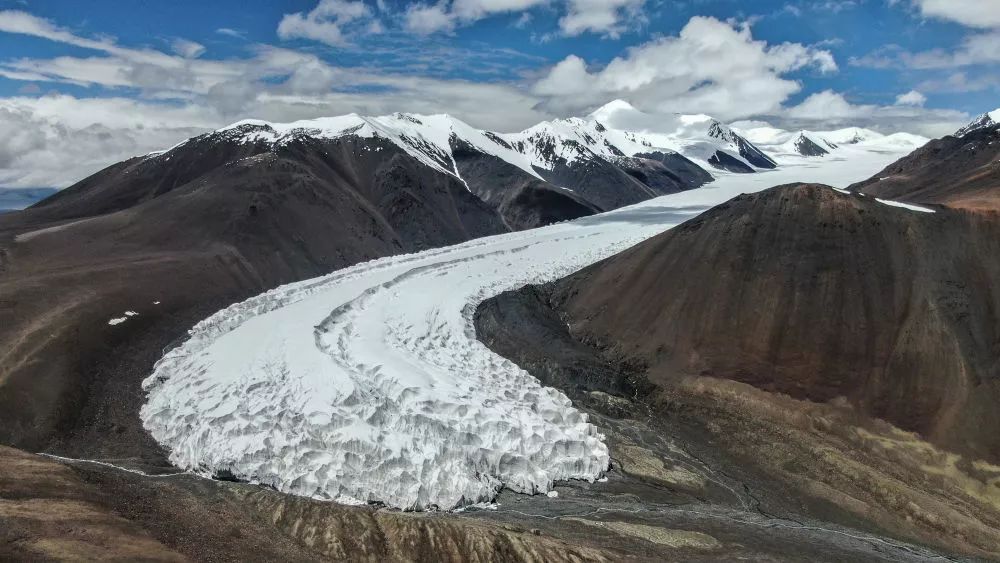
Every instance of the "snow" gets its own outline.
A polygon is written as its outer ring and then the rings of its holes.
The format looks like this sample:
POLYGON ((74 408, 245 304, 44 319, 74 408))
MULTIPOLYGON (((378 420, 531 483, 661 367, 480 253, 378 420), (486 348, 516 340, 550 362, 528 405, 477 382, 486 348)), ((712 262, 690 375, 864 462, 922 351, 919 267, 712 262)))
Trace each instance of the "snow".
POLYGON ((558 498, 559 494, 556 490, 551 490, 546 493, 547 498, 558 498))
MULTIPOLYGON (((593 159, 612 161, 649 152, 680 153, 710 171, 708 160, 718 151, 726 152, 735 159, 746 162, 740 155, 729 128, 706 115, 674 115, 664 119, 640 112, 624 101, 617 100, 582 118, 571 118, 542 122, 521 132, 500 134, 477 129, 456 118, 446 115, 393 114, 379 117, 367 117, 354 114, 284 123, 275 123, 254 119, 243 120, 218 130, 214 133, 245 143, 265 142, 280 145, 301 136, 317 138, 338 138, 351 135, 363 138, 379 137, 390 141, 423 163, 462 180, 455 164, 451 143, 453 139, 464 141, 482 153, 495 156, 540 179, 539 170, 551 170, 559 162, 573 163, 593 159), (722 135, 710 135, 715 126, 722 135), (657 127, 650 129, 648 123, 655 123, 657 127)), ((157 154, 169 158, 169 150, 157 154)))
POLYGON ((547 387, 508 360, 496 355, 474 337, 473 315, 478 303, 503 291, 560 278, 659 233, 735 195, 794 181, 819 181, 842 187, 870 176, 904 154, 851 145, 824 159, 800 159, 779 169, 755 174, 717 174, 718 179, 704 188, 662 197, 612 212, 537 229, 479 239, 454 246, 363 263, 317 278, 280 287, 224 309, 194 326, 187 342, 165 354, 143 384, 148 398, 140 413, 145 428, 169 451, 172 464, 206 476, 225 469, 243 479, 272 486, 284 492, 347 503, 382 502, 395 508, 452 508, 492 501, 502 486, 528 494, 551 492, 555 482, 569 479, 598 480, 610 464, 603 437, 560 391, 547 387))
POLYGON ((894 133, 890 135, 884 135, 865 128, 853 127, 829 131, 811 131, 807 130, 789 131, 769 126, 760 126, 737 131, 774 158, 781 165, 803 159, 826 158, 827 155, 813 157, 801 155, 796 148, 796 142, 800 136, 808 139, 831 154, 852 146, 859 146, 870 150, 911 151, 927 143, 930 139, 920 136, 907 133, 894 133))
POLYGON ((138 315, 140 313, 130 310, 128 310, 123 313, 123 316, 119 317, 113 318, 108 321, 108 325, 114 326, 125 322, 130 318, 138 315))
POLYGON ((876 201, 883 204, 891 206, 898 207, 914 211, 929 213, 933 213, 936 211, 929 208, 907 203, 876 198, 876 201))
POLYGON ((1000 123, 1000 107, 998 109, 981 114, 968 124, 957 130, 954 136, 961 137, 973 131, 989 127, 993 127, 1000 123))

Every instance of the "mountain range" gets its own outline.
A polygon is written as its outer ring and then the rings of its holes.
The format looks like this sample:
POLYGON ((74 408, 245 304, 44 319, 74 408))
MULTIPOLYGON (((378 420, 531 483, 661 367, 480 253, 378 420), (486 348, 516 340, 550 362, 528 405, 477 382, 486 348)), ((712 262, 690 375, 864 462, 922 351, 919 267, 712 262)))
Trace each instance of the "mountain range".
MULTIPOLYGON (((586 116, 545 122, 515 134, 482 131, 446 115, 339 116, 281 124, 250 119, 111 166, 25 210, 0 215, 0 479, 0 490, 20 511, 0 513, 0 557, 28 557, 55 541, 74 538, 70 553, 154 554, 159 559, 553 560, 696 559, 926 560, 942 553, 998 557, 996 398, 997 223, 990 206, 997 189, 992 114, 939 141, 867 130, 799 131, 729 125, 702 115, 651 116, 617 100, 586 116), (192 464, 207 447, 172 424, 189 419, 248 432, 228 439, 246 446, 251 460, 280 460, 296 490, 320 489, 320 480, 298 473, 288 444, 309 448, 308 462, 328 469, 323 439, 302 429, 322 427, 326 414, 301 377, 320 375, 265 365, 264 375, 234 371, 232 381, 213 380, 226 355, 191 364, 184 344, 196 334, 249 362, 263 352, 292 356, 308 367, 317 346, 357 378, 345 412, 364 415, 327 430, 355 429, 339 459, 365 477, 371 435, 405 403, 414 426, 438 433, 441 417, 493 412, 510 400, 555 425, 593 423, 607 443, 611 470, 602 480, 563 482, 551 495, 520 496, 500 487, 490 463, 537 477, 523 491, 545 492, 544 459, 584 468, 576 442, 547 445, 548 426, 517 433, 515 421, 468 415, 468 423, 488 421, 490 432, 462 432, 463 447, 495 441, 543 452, 527 460, 483 450, 481 467, 420 465, 446 491, 449 475, 464 471, 500 490, 492 506, 464 506, 465 514, 406 514, 371 506, 341 506, 238 482, 285 483, 214 466, 175 476, 168 452, 138 417, 149 398, 142 384, 165 357, 207 379, 178 393, 160 390, 162 434, 190 438, 192 464), (917 150, 847 191, 814 184, 787 185, 737 197, 706 211, 698 202, 728 199, 720 185, 756 188, 865 156, 872 171, 911 149, 917 150), (427 372, 427 364, 449 373, 473 366, 480 375, 504 374, 482 397, 434 379, 435 404, 397 383, 427 372), (534 411, 504 385, 523 369, 542 382, 560 410, 534 411), (448 311, 414 306, 468 292, 474 300, 448 311), (481 341, 497 353, 482 364, 479 341, 448 355, 462 338, 481 341), (380 392, 375 383, 399 392, 370 410, 363 403, 380 392), (226 339, 229 325, 260 329, 246 340, 226 339), (549 274, 554 282, 497 293, 549 274), (264 315, 285 306, 286 325, 264 315), (323 290, 336 285, 347 302, 336 301, 323 290), (270 409, 281 414, 263 422, 252 416, 270 409), (68 505, 79 507, 79 519, 61 517, 68 505), (194 409, 211 402, 211 417, 194 409), (420 322, 437 332, 412 332, 420 322)), ((407 476, 406 457, 389 455, 382 465, 407 476)))

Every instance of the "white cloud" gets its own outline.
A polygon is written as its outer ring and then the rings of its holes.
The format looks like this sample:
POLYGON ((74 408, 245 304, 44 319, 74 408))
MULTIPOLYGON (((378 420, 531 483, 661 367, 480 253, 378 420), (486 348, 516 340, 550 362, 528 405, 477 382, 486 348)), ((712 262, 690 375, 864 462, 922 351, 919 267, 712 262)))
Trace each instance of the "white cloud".
POLYGON ((62 187, 73 183, 115 162, 160 148, 167 147, 189 136, 202 132, 206 123, 218 119, 210 110, 194 107, 174 108, 152 105, 121 98, 79 99, 70 96, 56 95, 37 98, 0 98, 0 128, 10 133, 0 137, 0 187, 62 187))
POLYGON ((435 5, 421 4, 412 5, 405 13, 405 24, 407 29, 416 33, 424 35, 439 32, 451 32, 457 26, 457 19, 453 14, 448 12, 444 4, 440 3, 435 5))
POLYGON ((370 8, 361 0, 321 0, 309 13, 298 12, 284 15, 278 26, 277 31, 279 37, 286 40, 299 38, 313 40, 333 46, 342 46, 348 43, 344 33, 344 26, 358 20, 368 20, 372 15, 370 8))
POLYGON ((560 28, 565 35, 574 36, 587 32, 605 34, 611 37, 617 37, 623 32, 628 30, 626 24, 636 27, 643 24, 646 20, 641 11, 646 0, 567 0, 567 12, 559 21, 560 28))
MULTIPOLYGON (((827 90, 810 95, 800 103, 768 119, 777 126, 789 129, 807 128, 818 129, 852 126, 868 127, 887 133, 902 131, 933 137, 938 137, 949 134, 968 121, 969 116, 963 112, 951 110, 928 109, 915 105, 898 104, 891 106, 883 106, 872 104, 853 104, 840 93, 827 90)), ((900 98, 915 94, 920 93, 910 92, 900 98)))
POLYGON ((410 6, 406 11, 403 24, 410 31, 423 35, 439 32, 450 33, 459 26, 466 25, 497 14, 523 12, 521 16, 530 15, 526 11, 548 2, 550 0, 451 0, 440 0, 436 3, 418 3, 410 6))
POLYGON ((186 58, 197 58, 205 52, 205 47, 199 43, 181 38, 172 40, 171 47, 174 52, 179 55, 186 58))
POLYGON ((572 113, 614 98, 625 98, 646 111, 707 113, 726 119, 739 118, 777 110, 786 99, 802 88, 798 82, 784 77, 787 73, 811 66, 822 72, 833 72, 838 68, 830 52, 794 43, 772 45, 753 39, 749 25, 729 23, 706 17, 693 17, 677 36, 660 38, 630 49, 600 69, 590 70, 581 58, 572 55, 557 64, 534 85, 533 92, 546 99, 546 105, 557 113, 572 113))
MULTIPOLYGON (((795 43, 772 45, 753 39, 748 26, 694 17, 678 36, 661 38, 628 50, 603 68, 589 68, 583 59, 571 55, 526 87, 514 82, 443 79, 413 74, 411 57, 396 67, 341 67, 310 53, 264 45, 248 45, 246 57, 227 59, 191 58, 199 49, 177 48, 188 57, 153 50, 123 47, 111 39, 90 39, 23 12, 0 12, 0 30, 33 35, 95 51, 94 55, 27 59, 0 59, 0 75, 32 85, 35 96, 0 98, 0 130, 12 132, 0 140, 0 186, 21 187, 65 186, 126 157, 168 147, 189 136, 248 117, 284 121, 353 112, 374 116, 393 112, 450 113, 476 126, 502 131, 518 130, 543 120, 575 114, 619 96, 652 113, 703 112, 725 119, 779 115, 778 121, 809 123, 816 128, 846 120, 877 123, 882 130, 911 129, 922 134, 956 116, 910 106, 884 108, 851 104, 839 94, 827 93, 827 104, 812 96, 786 116, 784 102, 802 86, 786 74, 807 67, 821 73, 836 71, 836 63, 828 51, 795 43), (82 98, 65 95, 36 96, 44 82, 61 82, 101 88, 105 97, 82 98), (139 91, 136 99, 105 96, 119 88, 139 91)), ((472 53, 450 49, 434 54, 427 39, 420 40, 429 47, 418 54, 420 63, 436 67, 443 56, 467 62, 472 53)), ((499 2, 460 8, 470 15, 515 4, 499 2)), ((483 64, 510 64, 509 54, 497 59, 483 59, 483 64)), ((378 18, 358 17, 350 25, 363 26, 378 18)))
POLYGON ((895 105, 914 106, 923 106, 927 100, 926 96, 920 92, 915 90, 912 90, 896 97, 895 105))
POLYGON ((979 28, 1000 28, 1000 4, 995 0, 913 0, 913 4, 918 8, 923 16, 956 22, 965 26, 979 28))
POLYGON ((223 35, 240 39, 245 39, 245 33, 239 30, 224 27, 216 29, 216 33, 223 35))
POLYGON ((954 48, 949 50, 938 48, 916 52, 912 52, 895 45, 889 45, 865 56, 851 59, 850 64, 857 66, 885 69, 901 66, 922 70, 947 69, 980 65, 992 65, 1000 62, 1000 29, 983 32, 973 33, 967 36, 954 48))

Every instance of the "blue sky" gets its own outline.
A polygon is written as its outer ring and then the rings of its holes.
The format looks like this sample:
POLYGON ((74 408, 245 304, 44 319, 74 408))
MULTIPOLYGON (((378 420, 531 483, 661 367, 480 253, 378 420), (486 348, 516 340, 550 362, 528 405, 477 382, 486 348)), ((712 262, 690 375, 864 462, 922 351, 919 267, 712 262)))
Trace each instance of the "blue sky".
POLYGON ((852 124, 935 136, 948 133, 975 114, 1000 107, 1000 5, 997 0, 822 0, 818 1, 652 0, 444 0, 432 3, 348 0, 159 2, 0 0, 0 126, 18 133, 0 141, 0 187, 61 186, 118 159, 171 144, 190 135, 247 117, 287 120, 343 113, 449 112, 478 126, 501 130, 521 129, 543 119, 583 113, 619 97, 650 113, 708 113, 731 122, 766 121, 777 126, 820 129, 852 124))

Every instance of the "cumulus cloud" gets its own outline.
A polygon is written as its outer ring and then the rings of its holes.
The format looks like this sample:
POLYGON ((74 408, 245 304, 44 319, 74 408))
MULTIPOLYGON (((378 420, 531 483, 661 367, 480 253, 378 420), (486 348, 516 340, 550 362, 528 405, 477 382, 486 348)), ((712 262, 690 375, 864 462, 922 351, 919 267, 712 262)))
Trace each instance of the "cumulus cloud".
POLYGON ((439 32, 450 32, 457 26, 457 17, 448 11, 444 4, 429 5, 425 4, 417 4, 410 7, 405 14, 405 25, 408 30, 424 35, 439 32))
POLYGON ((768 44, 753 38, 748 24, 737 24, 706 17, 693 17, 677 36, 660 38, 630 49, 602 68, 590 69, 584 60, 576 56, 569 56, 551 68, 548 73, 534 84, 533 92, 545 99, 545 105, 557 113, 572 113, 614 98, 625 98, 647 111, 709 113, 725 119, 739 118, 777 110, 789 96, 800 90, 800 83, 783 75, 809 66, 824 74, 838 70, 831 52, 796 43, 768 44))
MULTIPOLYGON (((808 99, 792 110, 796 117, 787 116, 783 103, 802 86, 787 73, 804 69, 819 73, 836 71, 836 61, 827 50, 795 43, 771 44, 753 39, 748 25, 694 17, 678 36, 659 38, 628 50, 606 66, 591 68, 581 57, 569 56, 529 82, 437 78, 412 72, 413 57, 400 66, 337 66, 315 54, 265 45, 246 44, 243 57, 212 60, 195 44, 171 43, 172 52, 126 47, 109 38, 89 38, 27 13, 0 11, 0 31, 31 35, 93 51, 83 55, 12 59, 0 58, 0 75, 31 85, 23 96, 0 98, 0 130, 11 132, 0 140, 0 187, 64 187, 116 161, 173 145, 187 137, 246 118, 286 121, 353 112, 374 116, 393 112, 450 113, 476 126, 501 131, 519 130, 545 119, 578 114, 613 98, 624 97, 646 111, 708 113, 726 119, 758 115, 818 125, 853 120, 863 125, 874 122, 883 130, 909 129, 916 123, 925 135, 935 122, 966 120, 914 106, 879 107, 852 104, 835 92, 808 99), (48 83, 78 84, 98 91, 101 96, 38 95, 48 83)), ((526 7, 532 0, 471 0, 447 4, 447 12, 469 17, 526 7)), ((299 14, 305 20, 345 22, 360 29, 378 18, 361 14, 344 2, 336 5, 319 3, 326 11, 299 14)), ((446 50, 433 56, 469 61, 469 54, 446 50)), ((426 48, 412 57, 428 55, 432 41, 421 39, 426 48)), ((421 64, 437 67, 437 62, 421 59, 421 64)))
POLYGON ((0 187, 64 187, 118 161, 154 150, 171 146, 180 140, 203 131, 206 123, 219 119, 206 109, 194 107, 176 108, 154 106, 122 98, 78 99, 70 96, 55 95, 36 98, 18 97, 0 99, 0 128, 9 133, 0 137, 0 187))
POLYGON ((575 36, 589 31, 614 37, 618 37, 622 32, 627 31, 626 22, 634 26, 646 22, 641 10, 646 0, 569 0, 567 4, 567 12, 559 21, 560 28, 566 35, 575 36))
POLYGON ((984 28, 1000 28, 1000 7, 995 0, 913 0, 913 4, 917 7, 922 15, 929 18, 935 18, 955 22, 969 27, 984 28))
MULTIPOLYGON (((288 40, 297 38, 313 40, 333 46, 341 46, 347 43, 344 31, 344 26, 350 23, 371 18, 372 13, 369 7, 361 0, 322 0, 308 13, 298 12, 284 15, 277 29, 278 36, 282 39, 288 40)), ((373 29, 370 23, 368 30, 373 29)), ((379 25, 377 21, 372 24, 379 25)))
POLYGON ((914 106, 923 106, 927 100, 926 96, 920 92, 915 90, 912 90, 896 97, 895 105, 914 106))
POLYGON ((64 187, 116 161, 173 145, 187 137, 248 117, 284 121, 353 112, 376 115, 400 111, 435 113, 448 110, 480 127, 504 129, 525 127, 549 116, 531 109, 538 101, 513 85, 424 78, 364 68, 337 67, 312 54, 265 45, 252 46, 246 58, 219 60, 195 59, 200 49, 175 42, 171 45, 187 56, 172 55, 153 50, 123 48, 111 40, 91 40, 57 27, 44 19, 18 16, 0 20, 2 28, 99 51, 101 56, 0 60, 0 75, 27 82, 37 92, 37 83, 53 82, 139 90, 141 99, 118 97, 81 98, 65 95, 0 98, 0 129, 14 132, 0 141, 0 187, 64 187))

